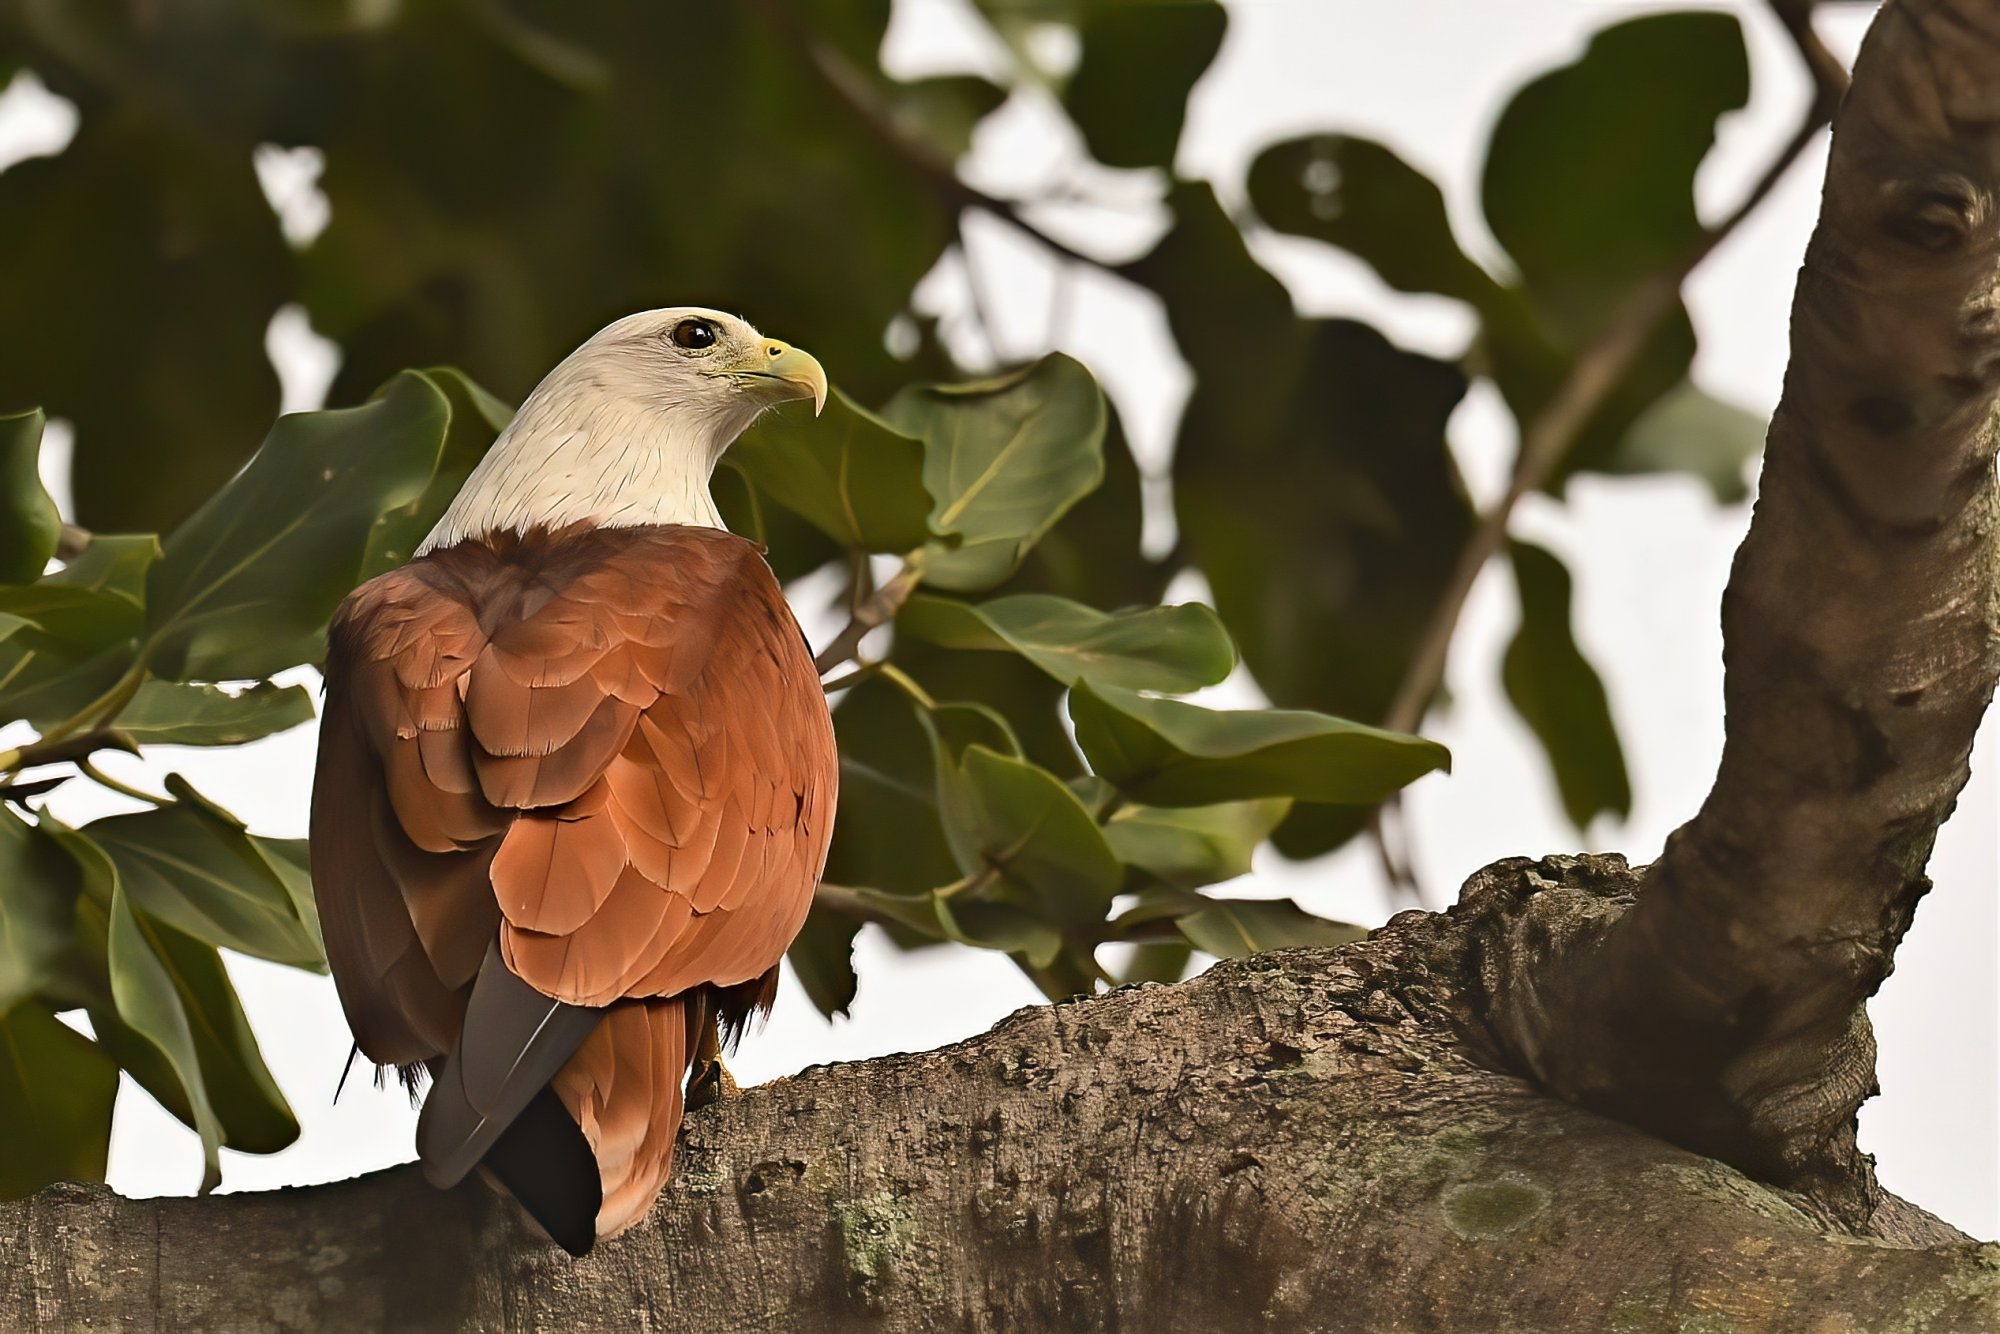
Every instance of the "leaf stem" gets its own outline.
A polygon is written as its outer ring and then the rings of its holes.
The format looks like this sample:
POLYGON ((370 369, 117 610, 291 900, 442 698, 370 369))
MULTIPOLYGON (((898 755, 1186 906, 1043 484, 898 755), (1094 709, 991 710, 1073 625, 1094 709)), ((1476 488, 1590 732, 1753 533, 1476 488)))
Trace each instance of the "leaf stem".
POLYGON ((125 796, 158 807, 166 807, 176 804, 173 798, 154 794, 122 782, 105 773, 87 759, 77 761, 78 770, 101 786, 125 796))
POLYGON ((864 662, 851 671, 833 679, 822 683, 823 692, 828 695, 856 686, 878 672, 881 666, 879 662, 864 662))
POLYGON ((935 699, 917 682, 900 668, 886 660, 875 664, 876 672, 894 684, 927 713, 936 711, 937 706, 935 699))
POLYGON ((921 580, 924 554, 920 550, 909 554, 897 574, 857 605, 848 624, 815 658, 815 667, 823 675, 834 668, 855 659, 860 645, 869 632, 893 619, 921 580))

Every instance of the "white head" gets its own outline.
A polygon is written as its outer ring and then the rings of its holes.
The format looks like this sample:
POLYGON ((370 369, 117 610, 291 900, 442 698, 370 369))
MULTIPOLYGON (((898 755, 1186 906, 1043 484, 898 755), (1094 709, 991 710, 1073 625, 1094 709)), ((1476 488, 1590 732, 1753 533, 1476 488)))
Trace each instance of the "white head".
POLYGON ((783 401, 810 398, 819 412, 828 393, 825 372, 811 355, 761 334, 746 322, 715 310, 681 306, 626 316, 599 331, 550 372, 531 393, 416 554, 473 538, 540 527, 676 524, 723 526, 708 493, 715 463, 758 414, 783 401))

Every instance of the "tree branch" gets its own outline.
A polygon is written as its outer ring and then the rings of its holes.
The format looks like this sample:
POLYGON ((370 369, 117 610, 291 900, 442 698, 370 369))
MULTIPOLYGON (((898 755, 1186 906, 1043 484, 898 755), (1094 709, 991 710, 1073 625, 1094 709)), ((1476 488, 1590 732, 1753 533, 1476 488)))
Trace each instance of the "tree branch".
POLYGON ((1594 341, 1582 349, 1552 396, 1526 428, 1507 491, 1483 516, 1468 539, 1382 725, 1392 731, 1417 731, 1442 682, 1452 640, 1467 598, 1485 565, 1505 546, 1512 513, 1522 498, 1546 485, 1604 402, 1616 389, 1673 307, 1686 277, 1754 212, 1833 115, 1846 88, 1846 75, 1810 27, 1811 4, 1795 0, 1774 0, 1774 5, 1814 82, 1814 93, 1797 129, 1734 211, 1708 229, 1681 261, 1633 288, 1594 341))
POLYGON ((1335 951, 1294 951, 1223 964, 1188 984, 1126 987, 1101 998, 1023 1010, 985 1035, 944 1050, 810 1070, 691 1112, 669 1189, 645 1225, 582 1262, 567 1261, 476 1180, 439 1194, 409 1166, 326 1187, 192 1199, 121 1200, 102 1187, 62 1186, 0 1208, 0 1328, 463 1328, 878 1331, 1356 1329, 1979 1329, 2000 1326, 2000 1268, 1994 1254, 1907 1205, 1878 1211, 1870 1246, 1831 1233, 1803 1202, 1494 1072, 1480 1033, 1470 942, 1487 916, 1510 910, 1525 881, 1612 889, 1631 878, 1615 857, 1505 863, 1478 876, 1454 915, 1406 914, 1369 941, 1335 951))
POLYGON ((1879 987, 1921 895, 1932 842, 1968 775, 1969 748, 2000 671, 2000 511, 1993 471, 2000 390, 2000 10, 1985 0, 1914 0, 1886 5, 1870 33, 1836 124, 1822 210, 1794 300, 1791 369, 1770 433, 1760 500, 1723 602, 1728 738, 1715 785, 1697 817, 1674 835, 1628 914, 1545 895, 1494 941, 1488 967, 1496 1030, 1516 1057, 1549 1087, 1777 1181, 1797 1182, 1864 1212, 1874 1187, 1853 1145, 1853 1114, 1874 1086, 1873 1043, 1861 1003, 1879 987))

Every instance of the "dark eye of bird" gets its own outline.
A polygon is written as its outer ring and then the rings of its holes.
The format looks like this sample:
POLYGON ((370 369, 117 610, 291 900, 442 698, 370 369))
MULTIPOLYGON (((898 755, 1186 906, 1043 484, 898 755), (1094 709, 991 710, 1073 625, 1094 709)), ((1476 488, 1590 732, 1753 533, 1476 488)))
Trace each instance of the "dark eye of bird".
POLYGON ((715 324, 707 320, 691 318, 680 321, 671 331, 671 339, 676 346, 685 349, 703 349, 711 346, 718 340, 718 330, 715 324))

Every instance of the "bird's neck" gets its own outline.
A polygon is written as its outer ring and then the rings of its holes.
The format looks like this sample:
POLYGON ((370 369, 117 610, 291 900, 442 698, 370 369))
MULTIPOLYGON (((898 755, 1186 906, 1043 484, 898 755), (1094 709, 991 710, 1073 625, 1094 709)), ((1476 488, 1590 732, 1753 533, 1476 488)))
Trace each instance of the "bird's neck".
POLYGON ((710 477, 725 441, 716 439, 728 425, 631 396, 606 395, 602 384, 569 384, 553 375, 535 390, 472 473, 416 555, 473 539, 572 526, 613 527, 675 524, 725 528, 709 492, 710 477))

